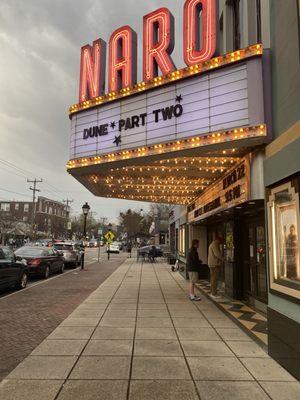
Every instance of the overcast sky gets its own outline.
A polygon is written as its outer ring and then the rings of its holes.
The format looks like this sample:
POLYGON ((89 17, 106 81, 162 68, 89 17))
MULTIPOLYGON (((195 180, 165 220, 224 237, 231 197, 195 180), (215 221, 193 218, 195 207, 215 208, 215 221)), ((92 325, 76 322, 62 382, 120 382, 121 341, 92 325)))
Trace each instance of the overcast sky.
POLYGON ((138 34, 139 81, 141 76, 141 49, 142 16, 162 6, 168 7, 175 17, 176 44, 173 54, 177 67, 182 67, 182 20, 183 0, 152 0, 146 1, 128 0, 0 0, 0 127, 0 199, 30 200, 31 195, 25 178, 44 178, 44 183, 39 185, 41 195, 58 200, 69 198, 74 199, 73 210, 79 213, 83 202, 88 201, 93 211, 97 212, 97 217, 107 217, 114 222, 120 211, 129 207, 136 209, 147 209, 147 205, 143 203, 99 198, 92 195, 72 177, 66 172, 65 165, 68 160, 69 146, 70 122, 68 116, 68 107, 78 101, 78 91, 80 52, 80 47, 100 37, 108 43, 111 32, 120 26, 129 24, 138 34), (3 160, 13 163, 16 169, 3 164, 3 160))

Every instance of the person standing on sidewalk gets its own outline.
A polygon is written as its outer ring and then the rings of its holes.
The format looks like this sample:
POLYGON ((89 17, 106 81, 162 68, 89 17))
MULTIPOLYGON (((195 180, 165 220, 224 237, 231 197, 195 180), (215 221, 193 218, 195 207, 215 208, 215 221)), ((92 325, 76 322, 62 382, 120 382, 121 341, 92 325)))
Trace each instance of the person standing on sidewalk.
POLYGON ((217 291, 218 285, 218 279, 220 274, 222 261, 223 261, 222 252, 221 254, 220 246, 223 241, 221 237, 217 235, 216 234, 215 238, 210 245, 208 251, 208 265, 210 269, 211 292, 210 295, 213 298, 219 298, 217 291))
POLYGON ((199 246, 199 240, 195 238, 192 242, 192 245, 188 253, 187 264, 187 269, 189 277, 190 283, 189 290, 189 294, 190 300, 195 301, 199 301, 202 299, 201 298, 195 295, 195 283, 197 283, 198 279, 198 275, 199 269, 202 263, 202 262, 199 258, 198 252, 197 249, 199 246))
POLYGON ((129 254, 131 259, 132 253, 132 246, 131 242, 128 242, 127 247, 127 251, 129 254))
POLYGON ((80 245, 80 262, 81 270, 85 270, 84 264, 85 262, 85 247, 83 243, 83 241, 80 245))

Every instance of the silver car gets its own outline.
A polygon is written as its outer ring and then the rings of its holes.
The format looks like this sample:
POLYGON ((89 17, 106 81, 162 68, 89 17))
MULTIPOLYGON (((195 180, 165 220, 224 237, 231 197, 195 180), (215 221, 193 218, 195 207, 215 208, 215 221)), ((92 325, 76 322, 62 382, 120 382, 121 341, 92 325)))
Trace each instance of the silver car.
POLYGON ((63 255, 65 262, 65 266, 79 266, 80 264, 81 257, 80 246, 71 242, 56 242, 55 244, 54 242, 54 247, 59 251, 63 253, 63 255))

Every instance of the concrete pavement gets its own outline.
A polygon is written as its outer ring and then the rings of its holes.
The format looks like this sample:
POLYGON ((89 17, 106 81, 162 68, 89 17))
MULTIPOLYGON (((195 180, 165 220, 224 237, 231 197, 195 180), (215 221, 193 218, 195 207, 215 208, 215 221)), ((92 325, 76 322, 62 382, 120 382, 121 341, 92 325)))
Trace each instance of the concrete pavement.
POLYGON ((77 269, 72 270, 68 270, 63 274, 53 275, 50 279, 46 280, 35 281, 25 290, 12 292, 0 298, 0 380, 4 378, 26 357, 83 301, 121 264, 127 255, 116 256, 109 262, 103 257, 100 264, 93 262, 95 251, 88 250, 87 255, 88 271, 81 271, 77 269))
POLYGON ((266 399, 283 400, 300 397, 300 384, 273 360, 248 336, 208 299, 203 297, 202 302, 191 302, 187 296, 187 282, 177 273, 171 273, 169 267, 162 263, 138 263, 133 259, 128 259, 111 275, 58 326, 29 356, 10 373, 0 386, 0 398, 4 400, 33 400, 37 399, 50 400, 88 400, 92 399, 111 400, 220 400, 262 400, 266 399))

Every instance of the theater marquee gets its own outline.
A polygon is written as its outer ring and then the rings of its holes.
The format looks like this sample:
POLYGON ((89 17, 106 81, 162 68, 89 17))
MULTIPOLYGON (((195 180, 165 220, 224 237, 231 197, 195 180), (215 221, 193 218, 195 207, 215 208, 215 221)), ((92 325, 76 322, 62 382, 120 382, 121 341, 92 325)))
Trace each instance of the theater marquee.
POLYGON ((257 90, 249 90, 250 82, 249 78, 255 76, 261 81, 262 74, 260 60, 252 59, 245 63, 176 82, 171 85, 110 103, 72 116, 71 131, 71 158, 86 157, 101 155, 118 150, 126 150, 135 147, 141 147, 184 139, 209 133, 227 130, 238 127, 254 126, 264 121, 263 110, 263 100, 262 85, 257 85, 257 90))
POLYGON ((102 39, 95 40, 93 46, 83 45, 81 56, 79 102, 70 107, 71 132, 70 149, 70 160, 67 165, 68 171, 94 194, 99 196, 184 204, 190 203, 195 195, 201 193, 241 160, 247 149, 266 142, 267 136, 264 107, 262 48, 260 44, 223 55, 214 56, 216 45, 216 0, 185 0, 183 25, 184 61, 187 66, 177 70, 172 59, 172 52, 174 45, 174 19, 168 9, 161 8, 143 17, 143 82, 136 83, 136 50, 137 38, 135 32, 127 25, 113 32, 109 41, 109 69, 106 77, 105 67, 106 44, 102 39), (103 90, 107 79, 108 94, 103 90), (202 21, 200 30, 199 17, 202 21))

